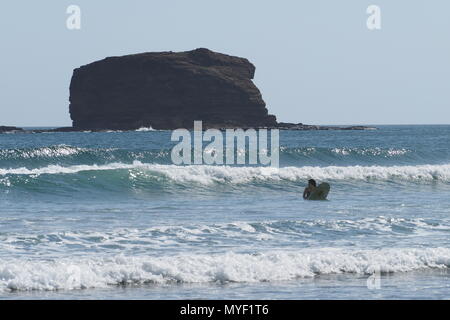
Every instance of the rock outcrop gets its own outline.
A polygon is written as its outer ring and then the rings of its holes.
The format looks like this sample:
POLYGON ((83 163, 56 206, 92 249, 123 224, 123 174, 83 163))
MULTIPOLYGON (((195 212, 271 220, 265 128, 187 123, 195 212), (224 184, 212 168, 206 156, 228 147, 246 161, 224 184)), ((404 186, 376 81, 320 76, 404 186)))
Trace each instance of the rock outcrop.
POLYGON ((79 130, 131 130, 143 127, 151 127, 158 129, 192 128, 194 120, 203 120, 203 128, 277 127, 276 116, 269 115, 259 90, 252 81, 256 68, 246 59, 214 52, 207 49, 196 50, 176 53, 172 52, 146 53, 107 58, 75 69, 72 78, 70 88, 70 113, 74 129, 79 130))
POLYGON ((339 126, 329 126, 309 125, 301 123, 294 124, 296 123, 287 123, 282 122, 278 123, 277 128, 283 130, 295 130, 299 131, 299 130, 303 131, 318 130, 373 130, 378 129, 374 127, 362 126, 349 126, 345 127, 339 126))
POLYGON ((21 128, 10 126, 0 126, 0 133, 13 132, 17 132, 19 131, 20 132, 24 130, 21 128))

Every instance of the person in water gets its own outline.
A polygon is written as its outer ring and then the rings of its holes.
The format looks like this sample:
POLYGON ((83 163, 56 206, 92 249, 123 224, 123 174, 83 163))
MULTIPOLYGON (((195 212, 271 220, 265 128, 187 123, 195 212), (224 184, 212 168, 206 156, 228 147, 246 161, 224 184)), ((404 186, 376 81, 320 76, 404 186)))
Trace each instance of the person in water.
POLYGON ((304 199, 308 199, 309 197, 317 187, 317 184, 315 180, 314 179, 310 179, 309 181, 308 179, 308 187, 305 188, 303 193, 303 197, 304 199))

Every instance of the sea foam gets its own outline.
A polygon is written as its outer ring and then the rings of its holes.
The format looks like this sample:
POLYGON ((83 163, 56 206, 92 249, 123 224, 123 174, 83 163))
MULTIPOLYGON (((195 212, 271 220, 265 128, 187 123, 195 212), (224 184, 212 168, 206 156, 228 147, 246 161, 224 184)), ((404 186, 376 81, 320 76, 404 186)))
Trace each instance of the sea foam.
POLYGON ((0 291, 56 290, 67 289, 102 288, 113 285, 164 283, 206 283, 290 281, 302 278, 315 277, 316 275, 349 273, 356 274, 371 274, 377 271, 384 273, 404 272, 427 269, 447 269, 450 265, 450 248, 438 248, 417 249, 409 248, 395 248, 376 250, 348 250, 328 248, 314 250, 310 249, 291 251, 277 251, 249 254, 229 252, 221 254, 188 254, 173 256, 140 256, 133 257, 125 256, 85 258, 63 258, 51 261, 2 259, 0 263, 0 291))
POLYGON ((148 175, 163 175, 176 182, 193 182, 202 184, 225 183, 237 184, 258 181, 298 181, 313 177, 320 180, 345 180, 420 181, 435 181, 450 182, 450 164, 436 165, 396 166, 339 166, 317 167, 312 166, 275 168, 271 167, 239 167, 202 165, 184 166, 152 164, 135 161, 131 163, 113 163, 102 165, 78 165, 70 166, 50 165, 45 167, 30 169, 24 167, 18 168, 0 169, 0 176, 11 175, 30 175, 37 176, 45 174, 74 174, 80 172, 116 170, 138 170, 148 175))

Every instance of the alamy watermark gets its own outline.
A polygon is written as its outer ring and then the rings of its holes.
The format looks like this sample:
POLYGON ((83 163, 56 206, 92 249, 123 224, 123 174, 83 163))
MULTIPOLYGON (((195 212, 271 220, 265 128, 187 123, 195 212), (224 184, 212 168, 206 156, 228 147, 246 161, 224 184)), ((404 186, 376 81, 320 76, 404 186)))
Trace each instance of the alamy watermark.
POLYGON ((379 267, 376 267, 372 275, 369 276, 366 283, 369 290, 377 290, 381 289, 381 272, 379 267))
POLYGON ((375 30, 380 30, 381 28, 381 9, 379 6, 375 5, 371 5, 367 8, 366 12, 369 16, 366 22, 367 28, 372 31, 375 30))
POLYGON ((81 268, 75 265, 69 265, 66 270, 67 278, 67 279, 66 283, 68 288, 80 288, 81 286, 81 268))
POLYGON ((81 8, 77 5, 69 5, 66 10, 66 13, 69 15, 66 21, 66 25, 67 29, 72 30, 80 30, 81 28, 81 8))
MULTIPOLYGON (((66 13, 69 15, 66 20, 66 25, 67 29, 72 30, 81 30, 81 8, 77 5, 72 5, 67 6, 66 13)), ((366 24, 368 29, 373 31, 374 30, 381 30, 381 8, 377 5, 371 5, 367 7, 366 12, 369 16, 367 19, 366 24)))
POLYGON ((180 142, 172 148, 171 157, 173 163, 179 165, 203 164, 212 165, 233 165, 237 164, 262 165, 275 167, 279 167, 279 129, 249 129, 245 130, 241 129, 227 129, 223 131, 216 129, 209 129, 203 132, 202 121, 194 121, 193 139, 189 130, 185 129, 177 129, 172 132, 171 140, 180 142), (210 143, 203 148, 203 142, 208 142, 210 143), (270 131, 270 143, 267 139, 270 131))

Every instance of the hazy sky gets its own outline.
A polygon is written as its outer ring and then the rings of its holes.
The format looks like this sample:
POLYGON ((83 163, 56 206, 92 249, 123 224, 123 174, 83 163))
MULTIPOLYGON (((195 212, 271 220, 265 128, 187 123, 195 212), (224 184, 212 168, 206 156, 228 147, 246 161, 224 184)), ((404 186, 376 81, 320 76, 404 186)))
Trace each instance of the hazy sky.
POLYGON ((247 58, 256 65, 255 82, 262 92, 270 113, 275 114, 280 121, 299 122, 314 124, 409 124, 450 123, 450 1, 446 0, 307 0, 278 1, 248 0, 163 0, 159 1, 63 0, 30 1, 3 0, 0 7, 0 125, 37 126, 66 126, 71 124, 68 110, 69 84, 74 68, 110 56, 151 51, 185 51, 200 47, 247 58), (67 30, 66 25, 66 9, 71 3, 81 7, 81 30, 67 30), (369 31, 366 25, 368 5, 376 4, 381 8, 382 30, 369 31))

